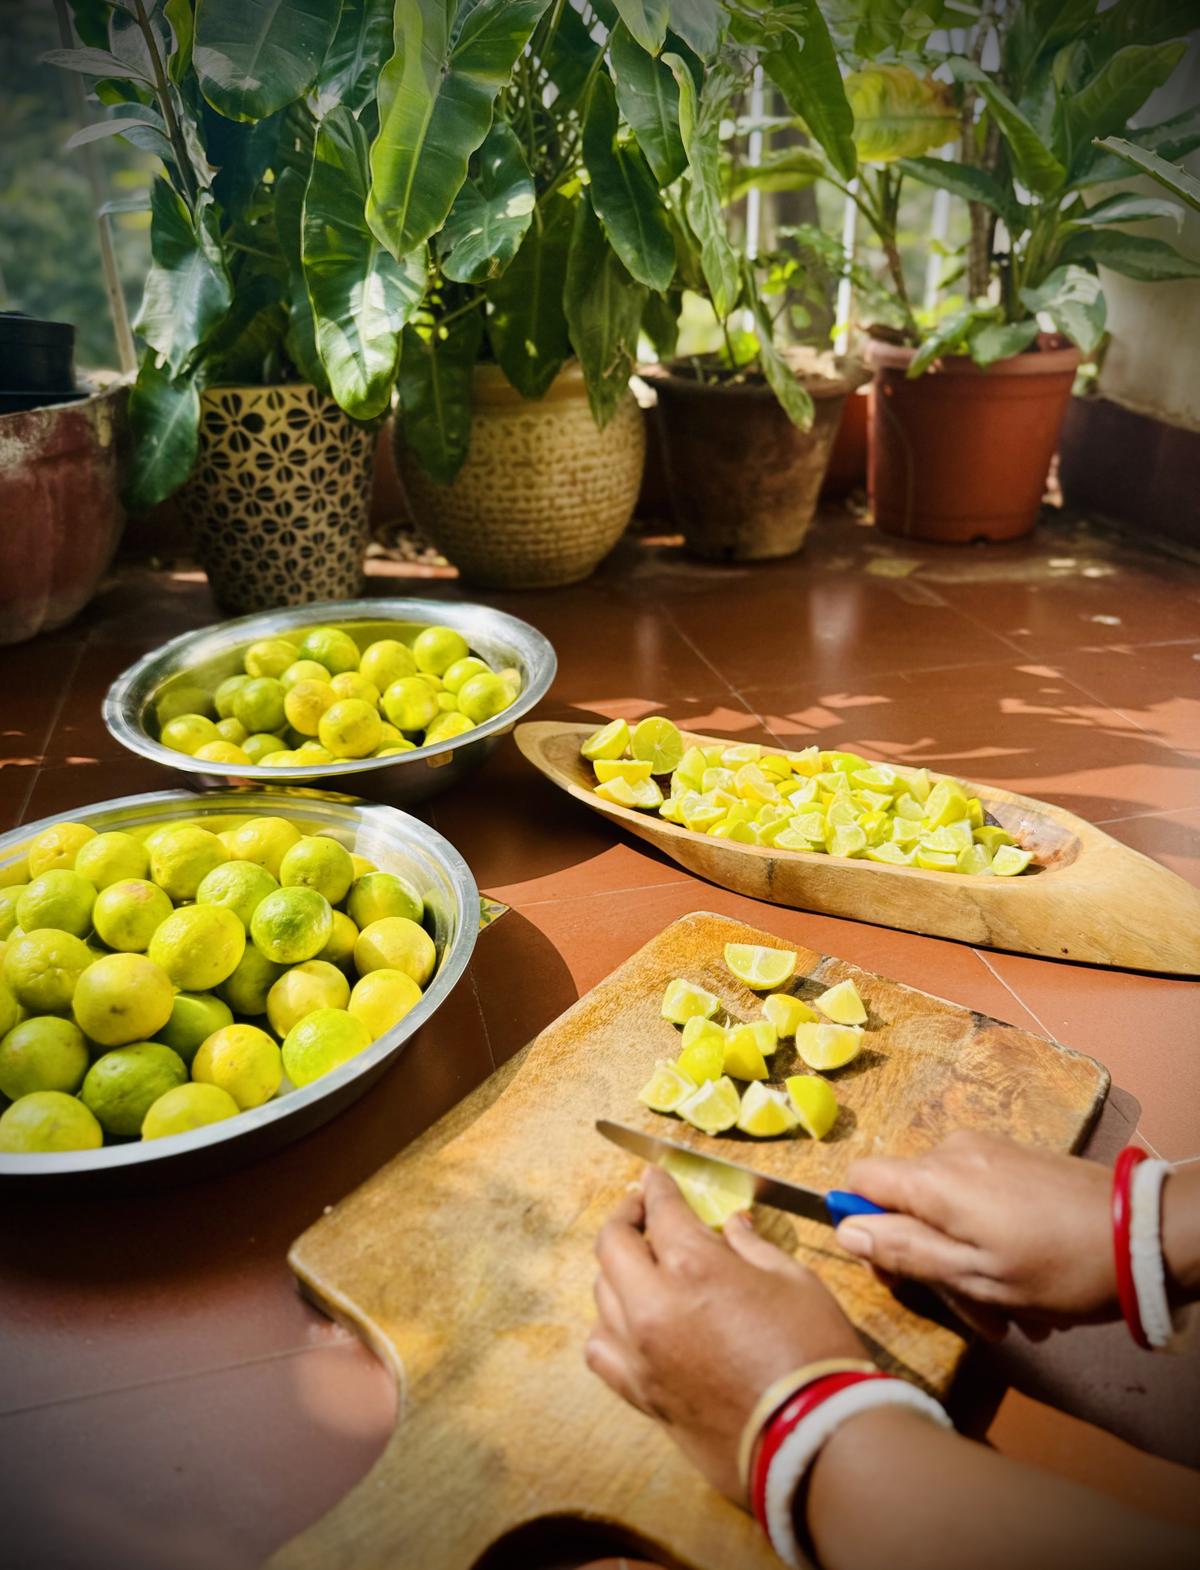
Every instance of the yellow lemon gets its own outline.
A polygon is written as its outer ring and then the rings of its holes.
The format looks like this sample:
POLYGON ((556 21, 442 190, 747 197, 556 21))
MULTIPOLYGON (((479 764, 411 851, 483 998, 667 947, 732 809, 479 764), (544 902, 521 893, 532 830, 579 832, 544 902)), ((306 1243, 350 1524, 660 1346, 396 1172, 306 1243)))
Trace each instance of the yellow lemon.
POLYGON ((78 852, 96 836, 95 830, 83 823, 69 822, 50 827, 34 838, 28 849, 28 868, 31 880, 50 870, 72 870, 75 866, 78 852))
POLYGON ((441 675, 445 689, 451 694, 457 694, 466 681, 475 675, 490 674, 490 668, 484 661, 474 656, 468 656, 452 663, 441 675))
POLYGON ((386 968, 372 971, 357 982, 349 998, 348 1011, 366 1025, 372 1040, 378 1039, 399 1023, 422 998, 421 988, 411 976, 402 971, 386 968))
POLYGON ((219 1030, 205 1040, 197 1051, 192 1064, 192 1078, 199 1083, 214 1084, 231 1096, 241 1111, 265 1104, 276 1093, 283 1078, 283 1063, 279 1047, 267 1033, 256 1026, 235 1023, 219 1030))
POLYGON ((217 721, 218 735, 221 741, 241 747, 249 736, 245 726, 238 719, 231 717, 217 721))
POLYGON ((867 1011, 852 979, 848 978, 823 992, 814 999, 814 1007, 829 1020, 842 1025, 861 1025, 868 1019, 867 1011))
POLYGON ((305 680, 296 684, 287 692, 285 700, 285 712, 288 723, 303 736, 310 737, 318 736, 322 716, 339 701, 330 683, 305 680))
POLYGON ((245 927, 235 912, 224 906, 212 904, 196 904, 178 909, 156 929, 149 946, 149 958, 164 970, 174 985, 183 990, 201 992, 209 990, 228 978, 235 970, 244 952, 246 937, 245 927))
POLYGON ((83 937, 91 930, 96 893, 94 886, 74 871, 57 869, 43 873, 32 880, 19 896, 16 907, 18 921, 25 934, 47 927, 83 937))
POLYGON ((371 871, 360 876, 352 885, 346 907, 349 915, 360 929, 387 917, 403 916, 414 922, 421 922, 424 912, 423 898, 408 880, 394 873, 371 871))
POLYGON ((236 1116, 239 1110, 238 1104, 227 1091, 214 1084, 188 1083, 174 1088, 159 1097, 146 1112, 142 1125, 142 1139, 157 1139, 185 1133, 236 1116))
POLYGON ((100 891, 122 880, 145 880, 149 871, 149 856, 143 844, 131 835, 120 832, 107 832, 95 836, 81 846, 75 860, 74 870, 100 891))
POLYGON ((773 990, 785 984, 794 973, 798 957, 797 952, 754 945, 729 943, 725 945, 724 955, 727 966, 736 977, 754 990, 773 990))
POLYGON ((233 1023, 234 1017, 229 1005, 213 994, 179 992, 175 995, 170 1019, 156 1034, 159 1040, 178 1054, 189 1066, 199 1046, 213 1033, 233 1023))
POLYGON ((798 1026, 795 1035, 796 1047, 801 1059, 808 1067, 822 1071, 830 1071, 843 1067, 855 1059, 861 1051, 863 1032, 861 1027, 832 1024, 810 1024, 798 1026))
POLYGON ((197 888, 196 904, 221 906, 233 912, 248 930, 254 912, 261 900, 280 886, 278 880, 262 866, 255 862, 232 859, 208 873, 197 888))
POLYGON ((674 1064, 667 1060, 659 1060, 651 1077, 638 1093, 638 1100, 653 1111, 668 1114, 674 1112, 697 1088, 696 1084, 674 1064))
POLYGON ((108 948, 123 952, 146 952, 156 930, 173 912, 171 900, 160 887, 144 879, 128 879, 110 885, 99 894, 93 907, 92 918, 96 934, 108 948))
POLYGON ((331 681, 331 672, 324 666, 312 660, 301 659, 293 662, 281 675, 279 679, 287 691, 302 681, 311 681, 327 684, 331 681))
POLYGON ((269 959, 252 943, 247 943, 241 959, 231 976, 219 986, 218 995, 236 1014, 256 1017, 265 1013, 270 988, 287 967, 269 959))
POLYGON ((431 626, 422 630, 413 643, 412 650, 417 669, 440 677, 454 663, 467 657, 470 652, 466 639, 455 630, 444 626, 431 626))
POLYGON ((287 820, 277 816, 252 818, 234 831, 234 857, 239 860, 251 861, 263 867, 277 879, 283 855, 301 838, 300 830, 287 820))
POLYGON ((326 626, 314 628, 304 635, 299 646, 300 658, 313 660, 322 665, 333 675, 358 669, 360 664, 360 652, 352 637, 340 629, 326 626))
POLYGON ((250 765, 252 761, 249 756, 241 747, 223 740, 219 740, 199 747, 193 755, 196 759, 221 765, 250 765))
POLYGON ((765 999, 763 1006, 764 1018, 774 1026, 779 1039, 793 1038, 797 1025, 820 1022, 817 1013, 800 999, 785 993, 775 993, 765 999))
POLYGON ((4 983, 19 1004, 36 1014, 62 1013, 69 1009, 79 980, 94 960, 94 956, 81 939, 71 934, 53 929, 43 929, 8 940, 4 960, 4 983))
POLYGON ((355 944, 354 961, 360 976, 382 969, 394 969, 406 973, 423 989, 428 983, 436 967, 437 957, 435 945, 427 932, 415 922, 406 917, 385 917, 363 927, 355 944))
POLYGON ((273 1029, 282 1038, 304 1017, 318 1009, 346 1009, 351 996, 350 987, 345 975, 330 963, 318 959, 305 962, 286 971, 271 987, 267 1001, 267 1015, 273 1029))
POLYGON ((581 755, 590 761, 620 759, 626 752, 631 742, 631 733, 627 720, 618 719, 610 722, 585 740, 581 747, 581 755))
POLYGON ((24 883, 19 883, 0 889, 0 940, 6 940, 18 926, 17 905, 20 895, 28 885, 24 883))
POLYGON ((0 945, 0 1039, 17 1025, 25 1017, 25 1011, 8 985, 2 978, 4 956, 7 951, 7 944, 0 945))
POLYGON ((513 703, 513 695, 510 685, 494 674, 475 674, 465 682, 457 693, 458 706, 462 713, 475 724, 482 724, 498 715, 513 703))
POLYGON ((765 1061, 750 1027, 743 1025, 731 1027, 727 1034, 723 1060, 723 1071, 734 1078, 749 1081, 767 1080, 768 1073, 765 1061))
POLYGON ((720 1230, 733 1215, 749 1210, 753 1203, 753 1174, 719 1167, 698 1155, 683 1151, 670 1151, 663 1160, 663 1169, 673 1178, 688 1205, 701 1221, 715 1230, 720 1230))
POLYGON ((313 958, 324 948, 332 933, 332 908, 324 895, 309 887, 281 888, 268 895, 257 907, 251 920, 251 934, 256 945, 268 959, 284 965, 294 965, 313 958))
POLYGON ((699 985, 677 977, 669 983, 664 994, 661 1010, 662 1018, 677 1024, 683 1025, 694 1016, 700 1015, 710 1020, 716 1012, 721 1002, 717 996, 699 985))
POLYGON ((384 691, 382 702, 383 711, 389 721, 402 731, 423 731, 439 714, 436 695, 429 685, 418 676, 398 679, 384 691))
POLYGON ((193 899, 202 880, 211 870, 229 860, 229 852, 213 832, 193 825, 185 825, 155 839, 151 852, 151 878, 175 901, 193 899))
POLYGON ((682 1045, 685 1049, 704 1037, 716 1037, 724 1044, 725 1034, 725 1027, 717 1023, 712 1019, 702 1014, 695 1014, 684 1023, 681 1040, 682 1045))
POLYGON ((377 709, 381 696, 381 689, 360 672, 344 672, 333 677, 330 682, 330 686, 339 699, 356 699, 369 704, 372 708, 377 709))
POLYGON ((353 960, 354 946, 360 930, 352 919, 342 911, 334 910, 332 914, 332 928, 330 938, 316 958, 341 967, 347 967, 353 960))
POLYGON ((101 1148, 104 1134, 94 1115, 74 1096, 55 1091, 27 1094, 7 1109, 0 1118, 0 1152, 23 1154, 60 1152, 101 1148))
POLYGON ((247 737, 242 744, 243 750, 253 765, 263 764, 270 755, 287 750, 283 741, 276 735, 268 733, 257 733, 247 737))
POLYGON ((360 758, 369 755, 378 744, 381 727, 380 715, 371 704, 356 698, 338 699, 320 718, 318 734, 321 743, 335 759, 360 758))
POLYGON ((653 775, 669 774, 681 763, 684 753, 684 743, 676 725, 661 716, 653 716, 642 720, 633 730, 629 747, 635 760, 650 761, 653 775))
POLYGON ((370 1031, 364 1022, 344 1010, 320 1009, 307 1015, 292 1028, 283 1044, 283 1062, 290 1080, 296 1087, 303 1087, 337 1068, 370 1045, 370 1031))
POLYGON ((8 1031, 0 1042, 0 1091, 11 1100, 39 1091, 59 1091, 70 1094, 78 1090, 88 1069, 89 1057, 83 1034, 71 1021, 54 1016, 28 1018, 8 1031))
POLYGON ((135 1042, 150 1040, 171 1017, 174 993, 170 978, 158 964, 141 954, 114 954, 95 961, 81 975, 74 991, 72 1007, 76 1023, 91 1040, 103 1047, 116 1047, 135 1042))
POLYGON ((680 1054, 675 1067, 697 1086, 706 1082, 720 1079, 724 1073, 725 1053, 725 1034, 723 1029, 719 1036, 705 1036, 686 1046, 680 1054))
POLYGON ((160 740, 164 746, 192 756, 202 746, 215 742, 220 739, 215 723, 206 717, 198 714, 184 714, 169 721, 160 731, 160 740))
POLYGON ((723 1132, 735 1126, 740 1110, 740 1096, 731 1078, 722 1077, 704 1083, 677 1108, 679 1116, 703 1132, 714 1134, 723 1132))
POLYGON ((80 1098, 108 1135, 131 1137, 140 1134, 145 1115, 162 1094, 187 1082, 187 1068, 175 1052, 157 1042, 141 1041, 105 1053, 92 1064, 83 1082, 80 1098))
POLYGON ((297 749, 295 754, 297 762, 307 766, 332 763, 336 761, 331 753, 317 742, 310 740, 305 742, 297 749))
POLYGON ((837 1120, 839 1110, 835 1095, 828 1083, 815 1075, 795 1075, 786 1080, 788 1095, 801 1125, 811 1138, 822 1139, 830 1132, 837 1120))
POLYGON ((245 670, 250 677, 279 678, 297 658, 297 650, 295 645, 281 638, 275 638, 257 641, 249 647, 244 657, 245 670))
POLYGON ((360 674, 374 685, 380 693, 397 680, 417 674, 417 666, 411 650, 404 644, 394 639, 380 639, 370 644, 363 652, 360 665, 360 674))
POLYGON ((743 1098, 736 1126, 744 1132, 759 1138, 775 1137, 789 1132, 796 1127, 798 1120, 796 1113, 782 1093, 760 1083, 754 1083, 748 1086, 743 1098))
POLYGON ((333 905, 338 905, 345 899, 353 881, 353 864, 350 853, 332 837, 321 835, 303 837, 283 857, 280 868, 280 882, 283 887, 306 887, 316 889, 333 905))
POLYGON ((273 732, 279 730, 285 722, 285 697, 288 695, 279 679, 271 677, 255 677, 235 694, 232 703, 232 715, 245 726, 247 733, 273 732))

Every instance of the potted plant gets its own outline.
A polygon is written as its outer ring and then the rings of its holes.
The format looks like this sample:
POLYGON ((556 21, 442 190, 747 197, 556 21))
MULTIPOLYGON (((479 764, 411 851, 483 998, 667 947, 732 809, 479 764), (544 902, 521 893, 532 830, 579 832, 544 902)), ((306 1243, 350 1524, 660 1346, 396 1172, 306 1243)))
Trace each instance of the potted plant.
MULTIPOLYGON (((875 373, 869 484, 877 524, 888 533, 942 541, 1016 538, 1033 528, 1076 369, 1102 342, 1106 314, 1099 267, 1154 281, 1200 276, 1200 267, 1164 241, 1125 230, 1126 225, 1178 211, 1161 198, 1096 189, 1124 177, 1121 159, 1096 145, 1097 138, 1123 134, 1145 149, 1178 157, 1200 144, 1193 114, 1147 129, 1127 130, 1129 120, 1175 69, 1185 50, 1185 9, 1120 3, 1103 12, 1090 0, 1069 7, 1043 2, 984 11, 975 28, 969 56, 930 56, 953 80, 962 135, 958 161, 915 154, 902 134, 874 156, 881 166, 856 194, 884 249, 905 319, 900 331, 869 346, 875 373), (928 328, 918 320, 907 298, 896 245, 900 190, 905 175, 945 189, 970 204, 965 303, 928 328)), ((921 79, 899 63, 866 69, 860 80, 892 102, 897 124, 921 79)), ((887 24, 875 22, 872 45, 888 48, 887 24)), ((870 108, 870 91, 860 92, 855 114, 870 108)), ((949 91, 927 81, 925 92, 949 91)))
POLYGON ((379 65, 390 49, 391 5, 359 0, 324 7, 282 2, 252 27, 243 0, 111 0, 75 7, 83 48, 51 52, 49 61, 93 78, 109 114, 75 139, 120 135, 161 158, 150 196, 152 257, 136 327, 145 347, 128 408, 134 443, 127 499, 139 511, 178 491, 218 604, 232 612, 357 594, 361 585, 374 436, 369 421, 387 410, 399 331, 395 320, 420 301, 421 288, 380 249, 364 223, 367 129, 379 65))

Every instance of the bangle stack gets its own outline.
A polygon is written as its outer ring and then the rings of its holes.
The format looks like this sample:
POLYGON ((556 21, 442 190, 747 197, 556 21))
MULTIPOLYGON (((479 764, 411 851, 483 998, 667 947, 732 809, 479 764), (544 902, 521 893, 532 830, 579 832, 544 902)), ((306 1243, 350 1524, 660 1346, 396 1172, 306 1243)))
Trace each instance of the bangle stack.
POLYGON ((906 1381, 862 1361, 830 1360, 811 1364, 772 1384, 760 1399, 745 1426, 739 1451, 739 1469, 753 1512, 783 1563, 801 1570, 809 1564, 796 1527, 794 1501, 823 1445, 844 1421, 870 1408, 895 1404, 918 1412, 944 1427, 951 1427, 949 1418, 938 1402, 906 1381))
POLYGON ((1161 1231, 1162 1187, 1171 1169, 1168 1162, 1148 1159, 1144 1151, 1129 1146, 1118 1155, 1113 1174, 1112 1205, 1114 1254, 1119 1304, 1127 1326, 1136 1344, 1146 1350, 1159 1350, 1169 1345, 1174 1329, 1167 1293, 1161 1231))

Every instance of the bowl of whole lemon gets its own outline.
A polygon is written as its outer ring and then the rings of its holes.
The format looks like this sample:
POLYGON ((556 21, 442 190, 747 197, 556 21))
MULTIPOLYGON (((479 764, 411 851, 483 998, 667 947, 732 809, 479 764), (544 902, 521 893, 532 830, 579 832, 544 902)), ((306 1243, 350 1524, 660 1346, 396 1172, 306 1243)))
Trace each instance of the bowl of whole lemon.
POLYGON ((390 807, 302 790, 196 795, 182 791, 123 798, 23 827, 0 838, 0 1179, 72 1182, 202 1175, 238 1164, 306 1134, 362 1093, 447 997, 467 966, 479 925, 479 894, 468 867, 449 842, 426 825, 390 807))
POLYGON ((336 785, 409 805, 444 790, 484 760, 503 735, 544 696, 556 674, 556 656, 548 640, 523 621, 485 606, 383 598, 303 606, 246 617, 180 636, 140 660, 117 679, 106 696, 103 716, 112 735, 132 751, 210 785, 252 781, 270 784, 336 785))

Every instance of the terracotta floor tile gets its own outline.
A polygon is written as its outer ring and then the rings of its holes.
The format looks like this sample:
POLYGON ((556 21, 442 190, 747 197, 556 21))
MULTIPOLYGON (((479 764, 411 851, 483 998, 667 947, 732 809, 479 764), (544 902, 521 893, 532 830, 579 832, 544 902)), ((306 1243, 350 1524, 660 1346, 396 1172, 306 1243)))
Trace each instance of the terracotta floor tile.
POLYGON ((391 1433, 396 1402, 391 1378, 363 1345, 349 1339, 344 1343, 56 1405, 0 1418, 6 1563, 31 1570, 253 1570, 277 1547, 325 1513, 374 1463, 391 1433))
POLYGON ((100 641, 87 647, 66 693, 46 748, 46 761, 50 764, 80 763, 84 765, 107 759, 127 759, 132 755, 109 734, 102 717, 102 702, 111 683, 153 645, 153 638, 142 641, 118 642, 100 641))
POLYGON ((127 752, 118 757, 100 758, 61 764, 40 770, 25 810, 25 821, 32 822, 44 817, 130 795, 187 789, 183 776, 127 752))
POLYGON ((148 649, 186 632, 225 619, 210 597, 203 573, 187 563, 159 573, 143 565, 126 564, 102 586, 100 593, 72 627, 93 645, 105 642, 142 642, 148 649))
POLYGON ((3 702, 3 714, 0 718, 0 758, 6 765, 26 767, 41 761, 60 708, 69 690, 82 655, 78 643, 48 643, 44 646, 36 642, 13 669, 18 673, 17 679, 6 681, 3 702))
POLYGON ((1106 833, 1168 867, 1189 882, 1200 885, 1200 808, 1187 811, 1130 818, 1104 823, 1106 833))
POLYGON ((1110 708, 1118 711, 1159 741, 1195 754, 1200 748, 1200 641, 1110 648, 1075 652, 1058 661, 1059 667, 1070 680, 1110 708))

